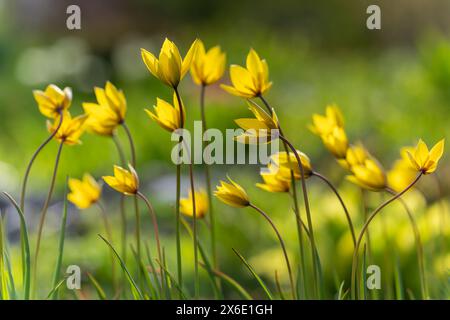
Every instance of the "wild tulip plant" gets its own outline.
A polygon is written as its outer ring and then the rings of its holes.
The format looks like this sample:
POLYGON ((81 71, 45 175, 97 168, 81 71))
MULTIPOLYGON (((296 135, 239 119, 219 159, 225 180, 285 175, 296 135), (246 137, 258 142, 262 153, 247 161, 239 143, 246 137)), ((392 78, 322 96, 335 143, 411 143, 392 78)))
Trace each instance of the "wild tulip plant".
MULTIPOLYGON (((100 235, 111 257, 112 294, 108 297, 100 282, 88 272, 88 278, 100 299, 129 298, 141 299, 204 298, 206 293, 201 290, 210 284, 215 298, 236 297, 247 299, 266 297, 270 299, 350 299, 387 298, 375 293, 367 294, 365 286, 367 261, 373 262, 374 258, 366 254, 373 250, 369 235, 369 226, 391 202, 398 201, 407 215, 414 235, 420 293, 409 290, 411 298, 429 299, 435 297, 436 292, 430 293, 422 237, 416 214, 403 196, 425 176, 435 172, 444 151, 444 138, 430 149, 421 139, 415 147, 403 147, 400 156, 388 172, 361 142, 351 144, 345 129, 344 118, 337 104, 327 106, 324 115, 314 113, 309 129, 319 137, 325 147, 348 174, 346 179, 361 189, 364 210, 361 217, 350 211, 343 196, 331 180, 314 168, 313 162, 301 145, 294 146, 289 137, 296 133, 282 130, 283 121, 264 95, 272 88, 268 63, 251 48, 246 59, 245 67, 233 64, 229 69, 231 85, 219 85, 227 92, 244 100, 253 117, 236 119, 235 123, 245 132, 235 137, 236 142, 247 144, 271 143, 278 138, 285 149, 271 155, 269 164, 261 171, 261 181, 254 183, 261 192, 288 194, 293 213, 283 212, 283 219, 291 221, 296 227, 298 243, 286 245, 292 240, 281 231, 271 213, 262 208, 264 204, 256 203, 242 186, 230 178, 220 183, 213 192, 212 167, 204 165, 204 188, 197 187, 192 161, 188 165, 190 186, 186 197, 181 198, 181 183, 182 163, 176 163, 176 180, 174 228, 176 236, 160 238, 158 215, 148 197, 143 193, 140 182, 135 143, 126 122, 127 102, 124 92, 108 81, 104 88, 94 88, 96 102, 83 102, 84 114, 73 117, 69 110, 72 100, 72 89, 61 89, 52 83, 43 91, 35 90, 33 94, 40 112, 47 118, 48 137, 33 154, 24 174, 19 203, 7 192, 2 193, 16 210, 20 218, 22 259, 20 280, 15 279, 4 239, 4 225, 0 224, 0 299, 24 298, 43 298, 39 273, 42 262, 38 258, 48 210, 56 184, 56 178, 63 147, 79 147, 84 132, 111 138, 117 149, 118 159, 107 166, 113 168, 113 175, 102 177, 105 184, 120 194, 120 245, 115 236, 110 222, 112 211, 108 202, 102 200, 102 183, 87 172, 82 178, 68 177, 56 264, 49 298, 62 297, 61 286, 65 279, 62 272, 67 211, 67 202, 72 202, 80 211, 96 205, 100 213, 106 238, 100 235), (269 285, 244 256, 233 248, 234 252, 253 277, 261 291, 248 290, 236 280, 229 276, 225 266, 221 266, 219 257, 228 253, 217 249, 217 222, 224 214, 214 202, 214 196, 225 204, 235 208, 248 208, 260 215, 273 231, 280 246, 288 281, 280 281, 281 270, 274 270, 274 285, 269 285), (347 274, 342 280, 331 274, 340 285, 331 296, 324 286, 324 278, 330 276, 323 273, 324 256, 317 241, 314 222, 322 213, 310 204, 310 183, 316 177, 335 195, 346 221, 353 254, 348 262, 347 274), (27 185, 33 164, 41 152, 53 139, 59 145, 47 195, 43 204, 36 233, 35 250, 30 251, 30 214, 25 210, 27 185), (182 225, 193 240, 194 270, 193 289, 183 275, 184 267, 182 249, 182 225), (134 198, 135 220, 135 241, 127 238, 126 197, 134 198), (365 198, 371 192, 386 193, 390 197, 371 211, 365 198), (154 230, 143 230, 137 199, 144 201, 154 230), (172 273, 166 254, 167 241, 174 241, 176 250, 176 275, 172 273), (124 130, 131 150, 128 157, 117 134, 117 130, 124 130), (201 239, 199 221, 204 222, 209 234, 208 239, 201 239), (210 281, 201 285, 200 268, 205 269, 210 281), (149 235, 154 241, 156 256, 152 255, 153 250, 142 238, 149 239, 149 235), (122 270, 122 282, 116 281, 117 270, 122 270), (294 246, 299 247, 296 255, 288 249, 294 246), (276 294, 272 293, 269 287, 276 287, 276 294), (300 199, 297 189, 301 187, 300 199), (23 289, 16 287, 21 282, 23 289)), ((158 57, 145 49, 141 49, 142 60, 151 74, 168 87, 173 98, 170 102, 157 97, 152 110, 144 109, 149 118, 162 128, 172 134, 184 128, 191 113, 182 100, 179 88, 188 71, 199 90, 199 105, 202 123, 202 135, 207 132, 206 91, 222 78, 226 69, 226 55, 218 45, 207 50, 201 40, 196 38, 183 58, 175 43, 165 38, 158 57)), ((185 150, 189 160, 193 157, 181 133, 177 153, 180 158, 185 150)), ((244 224, 249 223, 243 214, 240 219, 244 224)), ((402 279, 397 271, 396 283, 402 279)))

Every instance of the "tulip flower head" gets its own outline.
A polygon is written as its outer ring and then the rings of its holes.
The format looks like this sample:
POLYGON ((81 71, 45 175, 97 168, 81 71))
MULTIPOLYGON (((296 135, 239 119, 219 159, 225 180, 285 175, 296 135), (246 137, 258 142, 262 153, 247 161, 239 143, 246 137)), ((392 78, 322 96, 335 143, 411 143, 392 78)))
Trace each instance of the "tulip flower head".
MULTIPOLYGON (((195 200, 196 214, 196 218, 203 218, 206 214, 208 210, 208 198, 206 193, 203 189, 199 191, 195 191, 195 200)), ((180 211, 185 215, 190 217, 194 216, 193 212, 192 191, 190 191, 188 197, 180 199, 180 211)))
POLYGON ((362 143, 358 143, 355 145, 350 145, 347 150, 345 158, 339 159, 337 160, 340 165, 345 169, 350 171, 353 166, 359 165, 363 165, 366 159, 370 158, 371 157, 369 153, 362 143))
POLYGON ((198 40, 195 39, 183 60, 180 54, 178 48, 175 43, 166 38, 161 48, 158 60, 151 52, 141 48, 141 55, 144 62, 151 74, 167 85, 173 88, 177 88, 179 83, 190 69, 192 60, 196 51, 198 40))
MULTIPOLYGON (((173 95, 173 105, 160 98, 157 98, 157 102, 154 106, 154 112, 147 109, 145 109, 146 113, 164 129, 170 132, 172 132, 182 127, 181 126, 182 119, 180 115, 180 107, 175 92, 173 95)), ((183 118, 185 118, 185 112, 183 108, 183 118)))
POLYGON ((240 207, 238 208, 249 206, 250 204, 249 198, 245 190, 238 184, 229 178, 228 177, 229 182, 220 181, 220 185, 216 187, 214 194, 218 199, 227 204, 234 207, 240 207))
POLYGON ((274 167, 273 165, 268 165, 268 172, 261 172, 260 174, 264 182, 265 183, 257 183, 256 186, 260 188, 269 192, 289 192, 290 188, 290 180, 286 179, 280 173, 279 168, 274 167))
POLYGON ((387 173, 387 179, 389 188, 397 192, 400 192, 413 182, 418 172, 413 168, 408 160, 402 158, 395 161, 393 166, 387 173))
POLYGON ((87 129, 89 131, 96 134, 109 136, 113 134, 114 130, 124 121, 127 108, 126 100, 122 90, 118 90, 112 83, 108 81, 104 89, 98 87, 94 88, 97 101, 97 103, 83 103, 83 108, 85 112, 89 117, 86 123, 87 129))
POLYGON ((353 175, 347 176, 347 180, 352 182, 364 189, 367 189, 373 191, 378 191, 386 189, 387 182, 386 175, 382 167, 376 159, 370 157, 365 160, 364 163, 355 165, 351 167, 351 171, 353 175))
POLYGON ((126 195, 134 195, 138 193, 139 185, 139 181, 138 176, 134 168, 130 165, 128 165, 129 171, 119 166, 115 165, 114 168, 114 176, 104 176, 103 179, 109 186, 117 191, 126 195))
POLYGON ((49 118, 55 118, 59 116, 61 112, 68 110, 71 104, 72 98, 72 92, 71 88, 67 87, 62 90, 54 84, 50 84, 44 91, 38 90, 34 90, 33 93, 35 99, 38 105, 40 112, 45 116, 49 118))
MULTIPOLYGON (((81 141, 79 139, 84 132, 85 128, 85 122, 87 118, 87 115, 83 115, 73 118, 68 111, 62 113, 63 119, 61 126, 57 131, 54 137, 57 140, 62 143, 69 145, 81 144, 81 141)), ((50 133, 54 133, 59 125, 60 120, 60 116, 56 117, 52 123, 49 119, 47 122, 47 128, 50 133)))
POLYGON ((214 83, 218 81, 223 75, 225 70, 226 58, 226 54, 222 52, 219 46, 215 46, 211 48, 206 52, 203 42, 199 39, 198 42, 196 53, 193 58, 190 71, 193 80, 197 85, 201 85, 206 86, 214 83))
POLYGON ((430 151, 426 145, 421 138, 416 147, 412 150, 407 152, 410 161, 413 166, 417 171, 420 171, 424 174, 428 174, 433 173, 436 169, 439 161, 443 154, 444 148, 444 139, 440 140, 430 151))
POLYGON ((70 178, 68 182, 70 192, 66 198, 80 209, 84 209, 88 208, 99 200, 101 193, 101 187, 99 183, 89 174, 85 174, 82 180, 70 178))
POLYGON ((272 108, 272 115, 270 115, 263 110, 255 104, 249 100, 248 105, 250 111, 254 114, 255 118, 246 118, 236 119, 235 122, 241 128, 246 131, 235 139, 238 141, 244 143, 257 143, 261 141, 268 142, 273 139, 278 138, 278 119, 274 110, 272 108))
POLYGON ((226 85, 221 85, 222 88, 233 95, 245 98, 251 98, 260 96, 270 89, 273 83, 269 81, 269 71, 267 63, 265 59, 261 59, 255 50, 251 49, 246 60, 246 68, 238 65, 230 65, 230 75, 232 86, 226 85))
MULTIPOLYGON (((287 181, 291 181, 291 171, 293 171, 295 180, 301 180, 301 175, 297 160, 293 152, 285 153, 287 152, 279 152, 271 155, 271 161, 278 170, 277 178, 287 181)), ((298 155, 302 164, 304 170, 304 174, 306 179, 310 177, 312 173, 312 167, 308 156, 302 152, 297 150, 298 155)))
POLYGON ((348 146, 348 140, 343 125, 344 125, 342 113, 336 105, 327 105, 325 116, 316 114, 313 115, 313 124, 309 126, 310 130, 321 138, 326 148, 338 159, 342 159, 346 157, 348 146))

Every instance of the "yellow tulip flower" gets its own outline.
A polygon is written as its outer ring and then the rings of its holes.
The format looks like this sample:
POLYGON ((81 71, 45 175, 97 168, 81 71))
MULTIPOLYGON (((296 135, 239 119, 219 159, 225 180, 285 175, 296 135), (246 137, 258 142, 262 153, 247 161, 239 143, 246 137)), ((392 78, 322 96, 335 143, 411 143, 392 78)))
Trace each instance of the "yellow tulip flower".
POLYGON ((230 65, 230 78, 233 86, 225 85, 221 85, 222 88, 231 94, 245 98, 250 98, 257 97, 265 93, 272 86, 272 82, 269 81, 269 69, 266 60, 259 57, 255 50, 251 49, 246 60, 246 68, 238 65, 230 65))
POLYGON ((86 209, 99 200, 101 193, 101 187, 95 179, 89 174, 84 174, 83 178, 82 180, 70 178, 68 184, 70 192, 66 198, 80 209, 86 209))
POLYGON ((130 165, 128 165, 129 171, 119 166, 115 165, 114 168, 114 176, 103 176, 103 179, 109 186, 117 191, 126 195, 134 195, 138 193, 139 185, 139 181, 138 176, 134 168, 130 165))
POLYGON ((313 124, 309 126, 310 130, 314 133, 319 136, 326 135, 330 134, 336 127, 342 128, 344 127, 344 123, 342 114, 338 106, 334 104, 327 106, 325 115, 313 114, 312 118, 313 124))
POLYGON ((429 152, 427 145, 420 139, 417 145, 413 151, 407 151, 408 156, 411 163, 417 171, 420 171, 424 174, 428 174, 433 173, 436 169, 439 161, 443 154, 444 148, 444 139, 440 140, 429 152))
POLYGON ((362 143, 359 143, 355 145, 350 145, 347 150, 345 158, 339 159, 337 160, 340 165, 345 169, 350 171, 353 166, 359 165, 363 165, 366 159, 370 158, 371 157, 369 153, 362 143))
POLYGON ((158 59, 150 52, 144 49, 141 49, 141 55, 144 62, 150 72, 162 82, 171 87, 176 88, 181 80, 190 69, 192 60, 196 50, 198 41, 197 39, 193 42, 184 59, 183 60, 175 43, 166 38, 160 50, 159 59, 158 59))
MULTIPOLYGON (((153 106, 154 112, 149 111, 151 110, 145 109, 145 110, 152 120, 156 121, 162 128, 170 132, 172 132, 182 127, 181 126, 180 107, 175 92, 173 95, 173 105, 160 98, 157 98, 157 103, 153 106)), ((183 107, 183 118, 185 118, 185 111, 183 107)))
POLYGON ((248 102, 249 110, 254 114, 255 118, 246 118, 236 119, 235 123, 244 130, 247 131, 235 138, 237 141, 245 143, 258 143, 260 138, 265 139, 266 143, 267 142, 278 137, 277 135, 273 135, 272 130, 278 130, 278 119, 274 110, 272 108, 272 115, 270 115, 256 105, 251 102, 248 102))
POLYGON ((105 89, 96 87, 94 89, 97 101, 97 103, 83 103, 83 108, 86 114, 89 116, 86 124, 88 131, 101 135, 105 135, 109 136, 112 135, 117 126, 124 122, 127 107, 127 103, 123 91, 116 88, 109 80, 106 84, 105 89))
POLYGON ((49 118, 55 118, 59 116, 60 112, 68 110, 71 104, 72 98, 72 92, 71 88, 67 87, 62 90, 54 84, 50 84, 44 91, 38 90, 34 90, 33 93, 35 99, 38 105, 40 112, 45 116, 49 118))
POLYGON ((342 114, 337 105, 328 105, 326 108, 326 114, 324 115, 314 114, 312 118, 313 120, 313 124, 309 126, 310 130, 321 138, 325 146, 337 159, 341 159, 345 158, 348 147, 348 140, 344 128, 344 123, 342 114))
MULTIPOLYGON (((81 115, 73 118, 67 110, 63 114, 63 120, 60 129, 56 133, 54 137, 57 140, 62 143, 69 145, 81 144, 81 141, 79 139, 84 132, 85 128, 85 122, 87 118, 87 115, 81 115)), ((47 128, 50 133, 54 133, 57 128, 60 121, 59 115, 53 122, 47 120, 47 128)))
MULTIPOLYGON (((301 175, 299 167, 294 153, 289 151, 289 155, 285 152, 278 152, 278 153, 271 155, 271 161, 278 170, 277 174, 278 178, 287 181, 291 181, 291 169, 294 173, 294 177, 297 181, 301 179, 301 175)), ((311 176, 313 170, 308 156, 302 152, 297 150, 297 154, 298 154, 304 170, 305 179, 311 176)))
POLYGON ((412 147, 405 147, 400 150, 401 158, 395 161, 391 169, 387 173, 388 187, 397 192, 401 192, 403 190, 411 183, 412 183, 417 175, 417 172, 409 160, 408 152, 413 152, 414 148, 412 147))
POLYGON ((343 128, 335 126, 330 133, 321 135, 321 138, 324 145, 337 159, 342 159, 346 157, 348 146, 348 139, 346 134, 343 128))
POLYGON ((211 48, 206 52, 203 42, 200 40, 198 40, 197 51, 193 58, 191 68, 190 70, 193 81, 198 85, 204 85, 204 86, 212 84, 218 81, 222 77, 225 70, 226 60, 226 54, 222 52, 220 46, 215 46, 211 48))
MULTIPOLYGON (((206 214, 208 210, 208 197, 204 189, 199 191, 195 191, 195 200, 196 214, 196 218, 203 218, 206 214)), ((193 217, 192 191, 190 191, 188 197, 180 199, 180 210, 185 216, 193 217)))
POLYGON ((220 181, 220 186, 217 186, 214 195, 220 200, 225 203, 231 206, 236 207, 247 207, 250 203, 249 198, 246 192, 243 188, 228 177, 230 183, 224 181, 220 181))
POLYGON ((363 164, 358 164, 351 167, 353 175, 347 176, 347 180, 352 182, 365 189, 376 191, 385 190, 387 181, 385 173, 381 165, 374 158, 369 158, 365 160, 363 164))
POLYGON ((289 192, 290 186, 290 181, 281 176, 279 169, 281 169, 268 165, 269 172, 261 172, 260 174, 264 182, 265 183, 257 183, 256 186, 260 188, 269 192, 289 192))

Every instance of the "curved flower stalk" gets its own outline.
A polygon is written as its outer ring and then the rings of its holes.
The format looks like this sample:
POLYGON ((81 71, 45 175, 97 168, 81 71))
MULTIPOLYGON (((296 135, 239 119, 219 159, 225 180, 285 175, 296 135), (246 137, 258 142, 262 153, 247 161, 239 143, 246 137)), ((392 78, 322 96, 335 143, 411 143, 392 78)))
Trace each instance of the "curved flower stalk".
POLYGON ((242 208, 246 207, 250 207, 256 211, 264 217, 264 218, 270 225, 276 234, 283 252, 289 276, 290 283, 292 295, 293 299, 296 299, 297 294, 295 288, 292 271, 288 256, 285 245, 280 233, 272 220, 263 210, 251 203, 249 198, 245 190, 238 184, 228 177, 229 182, 224 181, 220 181, 220 185, 216 186, 215 196, 224 203, 233 207, 242 208))
MULTIPOLYGON (((226 54, 222 52, 220 46, 215 46, 206 51, 202 41, 198 39, 197 50, 192 61, 190 72, 194 83, 200 86, 200 107, 202 123, 202 136, 207 129, 208 129, 205 108, 205 97, 207 87, 217 82, 224 74, 226 62, 226 54)), ((215 235, 215 216, 213 208, 212 196, 211 176, 208 163, 204 165, 205 174, 205 178, 209 209, 210 228, 211 238, 211 248, 214 268, 218 268, 215 235)), ((202 147, 202 153, 206 146, 206 141, 203 140, 202 147)), ((206 161, 210 159, 205 159, 206 161)))
POLYGON ((402 191, 394 195, 394 196, 383 203, 370 214, 361 231, 358 238, 353 257, 351 281, 351 290, 353 298, 357 298, 356 293, 356 288, 355 284, 356 280, 356 270, 358 263, 358 253, 361 242, 365 232, 366 232, 370 223, 379 212, 390 203, 399 198, 416 184, 423 175, 427 175, 433 173, 436 169, 439 161, 443 154, 444 148, 444 139, 442 139, 429 151, 425 143, 421 139, 414 150, 408 151, 408 155, 412 164, 416 169, 418 173, 415 179, 402 191))
POLYGON ((135 196, 135 198, 140 197, 145 203, 148 208, 149 214, 152 220, 157 248, 159 261, 163 261, 162 258, 161 243, 160 245, 159 230, 158 225, 155 213, 151 204, 147 198, 139 190, 139 179, 137 174, 135 170, 132 165, 128 165, 129 170, 123 168, 119 166, 115 165, 114 168, 114 176, 104 176, 102 177, 106 184, 118 192, 128 196, 135 196))
POLYGON ((60 120, 56 129, 37 149, 32 156, 27 166, 23 180, 22 185, 20 201, 20 207, 23 213, 24 211, 26 188, 29 175, 33 164, 38 155, 43 149, 53 138, 61 126, 63 119, 62 113, 70 108, 72 97, 72 91, 68 86, 62 90, 55 85, 51 84, 44 91, 38 90, 33 91, 34 97, 38 105, 40 112, 45 116, 52 119, 59 118, 60 120))
MULTIPOLYGON (((82 179, 69 178, 68 183, 70 192, 67 196, 67 199, 72 203, 80 210, 85 210, 93 205, 97 205, 100 211, 108 241, 113 244, 112 229, 107 215, 106 210, 100 201, 102 190, 102 186, 88 173, 84 174, 82 179)), ((111 264, 113 282, 116 286, 116 282, 114 256, 111 251, 111 264)))
POLYGON ((36 280, 38 259, 43 228, 47 211, 49 206, 55 185, 57 172, 62 151, 63 146, 66 145, 71 146, 81 144, 80 138, 85 129, 84 124, 86 120, 87 116, 83 115, 73 118, 68 111, 64 111, 60 116, 55 119, 53 123, 48 120, 47 125, 48 131, 53 134, 54 139, 59 142, 59 146, 56 158, 51 182, 47 196, 41 211, 38 229, 35 254, 34 259, 33 282, 36 287, 36 280))

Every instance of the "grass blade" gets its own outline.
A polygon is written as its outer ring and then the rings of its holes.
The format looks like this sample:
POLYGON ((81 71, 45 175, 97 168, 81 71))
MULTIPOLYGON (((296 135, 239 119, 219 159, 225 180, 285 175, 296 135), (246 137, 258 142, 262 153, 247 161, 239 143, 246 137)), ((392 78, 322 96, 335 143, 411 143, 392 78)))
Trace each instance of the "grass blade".
MULTIPOLYGON (((232 278, 228 275, 220 271, 216 270, 212 270, 213 274, 217 277, 223 280, 234 288, 235 288, 237 292, 241 294, 244 299, 249 300, 254 300, 251 296, 236 280, 232 278)), ((206 266, 202 263, 199 264, 204 268, 206 268, 206 266)))
POLYGON ((257 274, 254 270, 253 268, 239 252, 233 248, 232 249, 233 251, 244 264, 248 269, 260 285, 270 300, 273 300, 273 297, 270 291, 267 287, 264 282, 257 274))
POLYGON ((141 259, 140 260, 136 251, 132 245, 131 248, 131 249, 136 261, 137 262, 140 269, 140 271, 144 276, 148 287, 150 291, 150 297, 154 299, 156 299, 157 295, 154 285, 151 280, 149 273, 145 266, 145 265, 141 259))
MULTIPOLYGON (((57 285, 60 274, 63 255, 65 238, 65 233, 67 217, 67 205, 68 207, 67 192, 68 178, 67 176, 66 181, 64 193, 64 200, 63 213, 61 223, 59 243, 58 250, 58 254, 55 267, 53 279, 53 288, 57 285)), ((57 291, 55 291, 52 296, 52 299, 55 300, 57 299, 57 291)))
POLYGON ((65 277, 58 282, 57 283, 49 293, 47 296, 46 300, 48 300, 52 298, 53 296, 58 290, 65 281, 66 281, 67 277, 67 276, 65 277))
POLYGON ((182 299, 187 299, 187 297, 178 283, 173 276, 167 269, 164 265, 157 260, 156 261, 158 264, 164 271, 170 279, 171 281, 175 286, 179 292, 182 297, 182 299))
POLYGON ((112 245, 111 245, 109 241, 99 234, 98 235, 110 248, 113 252, 115 256, 118 260, 122 269, 125 273, 132 289, 134 289, 133 294, 135 292, 140 299, 144 299, 144 297, 141 291, 132 277, 126 266, 124 262, 112 245))
POLYGON ((16 210, 19 215, 22 231, 23 229, 23 237, 21 237, 21 245, 24 255, 25 261, 23 261, 24 275, 24 300, 28 300, 30 296, 30 270, 31 272, 30 263, 30 252, 28 232, 27 227, 23 213, 16 201, 6 192, 3 192, 3 195, 12 203, 16 210))
POLYGON ((105 292, 101 286, 91 273, 87 272, 87 275, 89 279, 93 285, 95 289, 100 300, 107 300, 107 298, 105 292))
POLYGON ((147 243, 145 243, 146 253, 147 257, 155 283, 157 284, 159 291, 159 296, 157 296, 158 300, 162 295, 162 286, 159 280, 158 279, 158 275, 155 267, 153 262, 149 247, 147 243))
MULTIPOLYGON (((212 266, 202 245, 200 241, 197 242, 197 243, 200 254, 204 263, 204 266, 208 274, 211 281, 211 282, 216 299, 223 299, 223 296, 217 285, 217 283, 215 280, 215 276, 213 271, 212 266)), ((193 238, 193 234, 192 230, 190 226, 185 219, 182 218, 181 221, 191 238, 193 238)))

